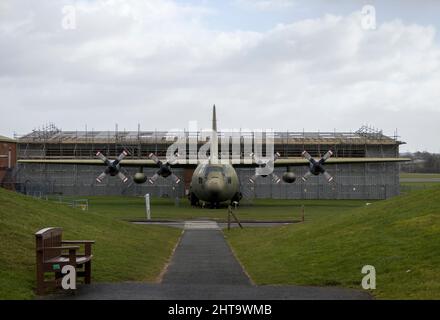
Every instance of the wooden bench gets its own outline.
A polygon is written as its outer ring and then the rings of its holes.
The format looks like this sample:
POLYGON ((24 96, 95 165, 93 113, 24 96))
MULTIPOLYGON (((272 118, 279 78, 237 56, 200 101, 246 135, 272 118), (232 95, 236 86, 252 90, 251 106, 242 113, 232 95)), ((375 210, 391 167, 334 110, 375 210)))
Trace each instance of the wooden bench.
POLYGON ((50 228, 42 229, 35 233, 36 239, 36 264, 37 294, 40 295, 45 293, 47 288, 57 288, 61 287, 61 280, 64 275, 60 272, 65 265, 71 265, 77 270, 76 277, 83 277, 85 284, 90 284, 91 280, 91 261, 93 256, 91 253, 91 247, 94 241, 86 240, 62 240, 62 228, 50 228), (55 275, 54 280, 46 280, 45 274, 52 271, 55 275), (84 251, 80 253, 80 245, 84 245, 84 251))

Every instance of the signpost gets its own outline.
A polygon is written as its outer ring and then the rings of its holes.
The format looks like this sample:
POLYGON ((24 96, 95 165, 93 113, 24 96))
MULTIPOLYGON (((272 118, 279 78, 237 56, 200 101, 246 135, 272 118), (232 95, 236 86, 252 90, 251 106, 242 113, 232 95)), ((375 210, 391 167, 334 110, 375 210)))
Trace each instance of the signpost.
POLYGON ((151 216, 150 201, 150 195, 147 193, 145 196, 145 200, 146 210, 147 220, 151 220, 151 216))

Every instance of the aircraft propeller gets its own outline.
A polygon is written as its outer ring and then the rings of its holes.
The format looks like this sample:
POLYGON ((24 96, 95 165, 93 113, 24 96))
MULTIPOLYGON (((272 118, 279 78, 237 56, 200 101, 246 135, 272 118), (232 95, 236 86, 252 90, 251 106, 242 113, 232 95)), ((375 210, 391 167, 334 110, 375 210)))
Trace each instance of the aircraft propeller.
POLYGON ((307 181, 308 178, 312 175, 316 175, 323 174, 329 183, 334 179, 324 168, 323 164, 333 155, 333 152, 330 150, 318 161, 311 157, 311 155, 306 151, 302 152, 302 156, 310 162, 309 169, 309 170, 302 178, 303 181, 307 181))
POLYGON ((158 165, 159 169, 152 177, 147 180, 152 184, 154 184, 158 177, 160 176, 164 178, 171 176, 171 177, 175 184, 177 184, 180 182, 180 178, 175 175, 172 171, 171 169, 171 165, 168 161, 164 163, 164 162, 160 161, 155 154, 151 153, 149 156, 150 160, 151 159, 158 165))
POLYGON ((112 161, 107 159, 108 158, 99 151, 97 152, 96 156, 100 158, 104 163, 107 167, 96 179, 97 182, 101 183, 104 178, 108 175, 112 176, 116 176, 117 175, 125 184, 128 180, 128 179, 121 171, 120 163, 128 154, 127 150, 123 150, 123 152, 119 155, 117 159, 112 161))
MULTIPOLYGON (((257 163, 260 168, 264 168, 270 161, 274 162, 280 157, 280 153, 276 152, 274 155, 274 156, 273 160, 269 160, 265 162, 261 161, 258 161, 257 163)), ((272 177, 272 181, 277 184, 282 180, 273 172, 270 174, 272 177)), ((249 182, 253 184, 258 176, 259 175, 255 174, 253 176, 249 178, 249 182)), ((262 177, 267 177, 267 175, 262 175, 262 177)), ((252 152, 251 156, 254 157, 254 155, 252 152)))

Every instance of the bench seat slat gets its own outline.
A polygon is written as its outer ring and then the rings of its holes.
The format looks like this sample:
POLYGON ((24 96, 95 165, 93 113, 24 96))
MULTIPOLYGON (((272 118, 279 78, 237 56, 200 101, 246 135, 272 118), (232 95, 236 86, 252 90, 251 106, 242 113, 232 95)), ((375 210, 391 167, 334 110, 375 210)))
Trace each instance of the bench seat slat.
MULTIPOLYGON (((69 263, 69 257, 59 256, 45 261, 45 263, 51 263, 49 264, 58 263, 69 263)), ((93 256, 84 256, 80 257, 76 257, 76 264, 83 264, 91 260, 93 256)))

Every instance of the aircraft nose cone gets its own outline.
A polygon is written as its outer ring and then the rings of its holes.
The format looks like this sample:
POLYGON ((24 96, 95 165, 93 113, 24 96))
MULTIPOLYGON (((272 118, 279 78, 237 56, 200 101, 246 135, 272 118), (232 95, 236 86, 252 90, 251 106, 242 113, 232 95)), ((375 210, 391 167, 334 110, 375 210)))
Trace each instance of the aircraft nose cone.
POLYGON ((207 184, 207 190, 212 194, 217 194, 221 192, 223 188, 223 184, 221 180, 219 179, 210 179, 207 184))

